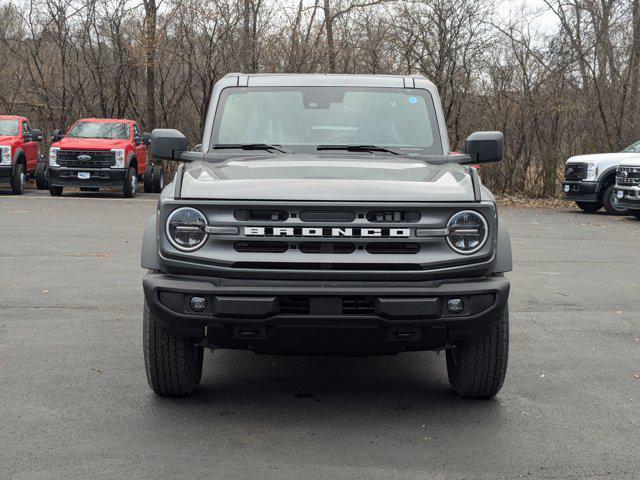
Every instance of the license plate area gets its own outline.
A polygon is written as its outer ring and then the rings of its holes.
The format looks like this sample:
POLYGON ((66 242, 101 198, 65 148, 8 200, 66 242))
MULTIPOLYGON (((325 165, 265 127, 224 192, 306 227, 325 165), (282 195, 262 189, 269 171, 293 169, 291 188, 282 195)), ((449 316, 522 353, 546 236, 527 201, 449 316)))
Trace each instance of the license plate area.
POLYGON ((89 172, 78 172, 77 176, 79 180, 87 180, 91 178, 91 173, 89 172))

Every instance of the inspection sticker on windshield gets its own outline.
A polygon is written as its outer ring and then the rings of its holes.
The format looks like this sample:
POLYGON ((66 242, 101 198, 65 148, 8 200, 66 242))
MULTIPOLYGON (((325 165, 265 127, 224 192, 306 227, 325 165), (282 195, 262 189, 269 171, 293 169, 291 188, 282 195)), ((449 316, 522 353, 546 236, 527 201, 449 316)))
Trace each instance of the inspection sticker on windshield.
POLYGON ((409 96, 408 98, 408 102, 411 104, 416 104, 418 102, 417 98, 413 96, 409 96))
POLYGON ((90 172, 78 172, 78 179, 83 180, 90 179, 90 172))

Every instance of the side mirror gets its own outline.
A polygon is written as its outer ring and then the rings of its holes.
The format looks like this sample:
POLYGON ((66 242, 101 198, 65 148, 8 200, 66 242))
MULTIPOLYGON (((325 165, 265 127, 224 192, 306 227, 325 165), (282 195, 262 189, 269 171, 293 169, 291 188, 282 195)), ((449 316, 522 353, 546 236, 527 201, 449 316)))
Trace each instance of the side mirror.
POLYGON ((501 132, 493 131, 479 131, 471 134, 467 139, 465 145, 465 154, 469 155, 474 159, 472 163, 485 163, 501 161, 504 155, 504 137, 501 132))
POLYGON ((54 130, 51 135, 51 141, 53 142, 57 142, 61 140, 64 136, 61 132, 61 130, 57 129, 58 130, 54 130))
POLYGON ((147 146, 149 146, 151 142, 151 134, 147 132, 144 132, 142 135, 142 143, 147 146))
POLYGON ((37 129, 32 129, 31 134, 31 141, 35 142, 39 142, 43 139, 41 130, 37 129))
POLYGON ((187 150, 187 139, 182 133, 177 130, 171 129, 154 129, 151 134, 150 145, 151 154, 155 159, 170 160, 180 160, 181 154, 187 150))

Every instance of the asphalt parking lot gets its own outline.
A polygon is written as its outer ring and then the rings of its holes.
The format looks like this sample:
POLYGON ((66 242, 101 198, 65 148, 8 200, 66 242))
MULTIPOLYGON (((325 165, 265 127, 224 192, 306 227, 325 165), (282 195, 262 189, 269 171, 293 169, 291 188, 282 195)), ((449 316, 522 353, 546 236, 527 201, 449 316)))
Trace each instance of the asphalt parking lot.
POLYGON ((142 296, 139 252, 144 223, 155 207, 158 195, 141 195, 128 201, 115 194, 73 194, 51 199, 47 193, 31 191, 21 198, 0 193, 0 479, 150 478, 293 479, 349 479, 640 478, 640 220, 581 214, 574 210, 500 209, 511 231, 515 266, 511 275, 511 356, 505 387, 493 401, 471 401, 458 398, 447 385, 444 355, 418 353, 372 358, 313 358, 260 356, 247 352, 218 351, 206 354, 202 387, 191 397, 177 400, 157 398, 147 386, 141 348, 142 296))

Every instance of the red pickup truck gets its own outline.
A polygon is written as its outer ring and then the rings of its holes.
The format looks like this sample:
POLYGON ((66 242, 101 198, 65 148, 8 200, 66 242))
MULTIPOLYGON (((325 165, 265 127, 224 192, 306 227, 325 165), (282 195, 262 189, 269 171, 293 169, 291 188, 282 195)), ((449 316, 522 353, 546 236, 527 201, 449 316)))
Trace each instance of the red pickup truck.
POLYGON ((43 137, 39 129, 32 129, 27 118, 19 116, 0 115, 0 184, 10 183, 12 193, 18 195, 23 194, 26 178, 34 176, 38 165, 39 154, 38 143, 43 137))
POLYGON ((79 187, 83 191, 97 191, 101 188, 120 188, 127 199, 135 196, 139 179, 144 179, 144 192, 160 192, 164 184, 164 175, 162 166, 147 166, 147 149, 149 134, 143 134, 135 121, 123 119, 91 119, 79 119, 69 130, 66 135, 62 135, 59 130, 53 132, 49 158, 48 175, 49 191, 52 196, 61 196, 65 187, 79 187))

